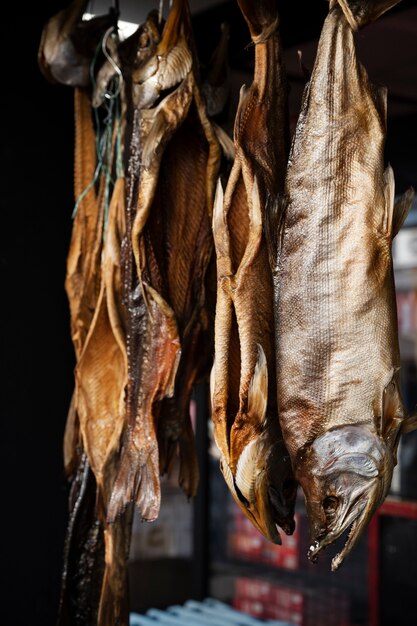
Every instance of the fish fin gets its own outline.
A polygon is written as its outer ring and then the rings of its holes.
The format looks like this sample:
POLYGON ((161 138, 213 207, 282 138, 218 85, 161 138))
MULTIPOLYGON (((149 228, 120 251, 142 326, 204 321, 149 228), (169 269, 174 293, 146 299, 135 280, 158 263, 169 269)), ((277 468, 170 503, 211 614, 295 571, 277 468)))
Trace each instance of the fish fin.
POLYGON ((415 413, 410 415, 405 418, 402 424, 401 431, 402 435, 413 431, 417 429, 417 409, 415 413))
POLYGON ((309 81, 311 77, 311 71, 304 63, 302 59, 302 52, 301 50, 297 50, 297 52, 300 68, 306 80, 309 81))
POLYGON ((364 26, 368 23, 374 21, 389 9, 398 4, 400 0, 330 0, 330 9, 337 3, 343 11, 344 15, 350 26, 354 30, 364 26))
POLYGON ((248 503, 252 502, 254 498, 255 483, 257 474, 256 467, 257 460, 259 456, 259 451, 258 447, 259 441, 259 437, 255 437, 246 445, 239 458, 236 470, 236 475, 234 481, 237 494, 240 492, 248 503))
POLYGON ((382 226, 382 231, 389 237, 392 231, 393 213, 394 206, 395 188, 395 182, 394 175, 392 167, 388 165, 383 174, 383 179, 385 184, 384 189, 385 203, 384 220, 382 226))
POLYGON ((107 523, 114 523, 118 517, 123 513, 131 502, 136 501, 136 502, 142 521, 153 521, 158 517, 160 506, 160 492, 159 461, 155 462, 153 455, 149 454, 145 463, 141 464, 139 461, 137 452, 133 449, 127 448, 121 456, 117 477, 113 488, 108 507, 107 518, 107 523))
POLYGON ((381 434, 386 444, 393 450, 398 442, 398 436, 404 422, 405 413, 398 388, 398 384, 395 379, 396 374, 395 371, 391 380, 385 388, 383 393, 382 406, 381 434))
POLYGON ((388 165, 383 174, 385 185, 384 193, 385 197, 385 206, 384 219, 382 229, 385 235, 394 238, 400 229, 411 207, 414 197, 414 190, 411 186, 395 203, 395 181, 392 167, 388 165))
POLYGON ((395 203, 393 209, 392 232, 392 239, 397 235, 405 220, 412 205, 415 196, 415 192, 412 186, 401 195, 395 203))
POLYGON ((277 273, 277 259, 279 252, 281 241, 283 226, 283 220, 285 212, 285 203, 282 195, 273 196, 268 193, 266 201, 264 225, 265 231, 265 236, 267 244, 270 266, 273 273, 277 273))
POLYGON ((158 76, 158 81, 161 91, 167 90, 179 84, 187 75, 191 69, 192 65, 192 56, 187 46, 180 45, 175 47, 167 53, 167 55, 161 58, 160 64, 160 68, 158 76))
POLYGON ((264 350, 260 344, 257 344, 258 356, 253 375, 249 386, 248 395, 248 407, 247 411, 249 416, 253 419, 260 425, 264 423, 266 416, 268 396, 268 373, 267 362, 264 350))
MULTIPOLYGON (((224 209, 224 193, 221 178, 219 178, 217 183, 213 211, 213 220, 212 224, 213 228, 213 233, 216 249, 217 263, 219 263, 221 259, 229 259, 230 263, 230 255, 229 251, 230 245, 229 234, 226 216, 224 209)), ((231 273, 231 269, 230 267, 226 273, 231 273)))
POLYGON ((218 124, 213 121, 210 121, 217 139, 220 145, 224 155, 228 160, 233 161, 235 156, 235 152, 233 140, 229 136, 218 124))
POLYGON ((214 401, 215 381, 215 371, 216 363, 215 358, 214 356, 213 363, 210 374, 210 382, 209 386, 210 392, 211 412, 213 409, 214 401))

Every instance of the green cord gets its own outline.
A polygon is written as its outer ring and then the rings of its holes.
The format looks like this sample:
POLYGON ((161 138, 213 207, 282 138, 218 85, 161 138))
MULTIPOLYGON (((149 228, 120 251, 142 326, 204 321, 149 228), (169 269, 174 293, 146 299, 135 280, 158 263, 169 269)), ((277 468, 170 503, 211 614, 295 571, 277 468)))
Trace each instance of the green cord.
MULTIPOLYGON (((120 99, 119 90, 118 88, 114 95, 107 99, 108 104, 105 107, 106 114, 103 121, 104 129, 101 124, 98 110, 94 107, 94 114, 96 133, 96 147, 97 165, 95 170, 93 179, 82 192, 78 198, 75 204, 72 216, 74 218, 83 199, 95 184, 99 176, 100 172, 105 171, 104 209, 103 230, 103 240, 104 242, 108 219, 109 205, 115 182, 112 178, 110 164, 111 160, 112 138, 114 133, 114 129, 117 128, 116 135, 116 176, 120 177, 123 173, 121 151, 120 99)), ((94 70, 98 55, 102 45, 102 39, 96 49, 94 56, 90 65, 90 76, 94 90, 96 84, 95 79, 94 70)))

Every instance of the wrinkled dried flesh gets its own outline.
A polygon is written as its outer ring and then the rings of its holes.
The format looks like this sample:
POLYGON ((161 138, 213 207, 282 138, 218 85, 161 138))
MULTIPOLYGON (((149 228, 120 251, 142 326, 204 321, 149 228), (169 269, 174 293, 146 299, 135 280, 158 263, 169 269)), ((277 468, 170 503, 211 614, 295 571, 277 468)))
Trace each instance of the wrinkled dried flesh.
POLYGON ((110 206, 104 246, 102 256, 101 288, 95 312, 82 354, 76 367, 77 393, 77 405, 83 442, 93 471, 100 486, 107 460, 118 447, 121 434, 125 424, 125 390, 127 383, 127 360, 122 315, 119 309, 121 300, 120 250, 123 233, 118 231, 118 226, 124 213, 124 179, 120 178, 116 183, 110 206))
POLYGON ((135 301, 137 334, 141 341, 137 343, 136 365, 138 372, 129 374, 128 387, 128 423, 121 452, 118 474, 108 509, 108 518, 111 523, 129 504, 135 500, 143 520, 151 521, 157 518, 160 505, 160 489, 158 447, 156 436, 154 418, 154 404, 167 394, 172 393, 173 383, 178 363, 180 348, 176 323, 172 312, 152 288, 144 284, 145 300, 138 284, 135 301))
MULTIPOLYGON (((100 257, 102 244, 103 212, 102 202, 104 190, 104 181, 101 177, 98 194, 94 186, 87 192, 80 202, 74 220, 70 245, 67 260, 67 272, 65 284, 70 307, 71 319, 71 332, 77 359, 80 356, 93 315, 100 287, 100 257)), ((94 178, 96 163, 96 140, 89 99, 85 91, 75 90, 75 145, 74 168, 74 184, 75 198, 77 201, 94 178)))

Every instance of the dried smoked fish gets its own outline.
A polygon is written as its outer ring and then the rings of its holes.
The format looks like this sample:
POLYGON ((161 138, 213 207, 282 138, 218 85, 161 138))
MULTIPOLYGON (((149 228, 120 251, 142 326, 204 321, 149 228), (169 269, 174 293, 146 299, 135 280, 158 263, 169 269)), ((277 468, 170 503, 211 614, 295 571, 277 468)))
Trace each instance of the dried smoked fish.
POLYGON ((53 83, 59 83, 74 87, 88 87, 91 82, 90 65, 96 53, 102 37, 108 29, 116 26, 117 18, 115 12, 111 10, 108 14, 96 16, 89 20, 82 21, 82 17, 88 5, 88 0, 74 0, 71 4, 50 18, 43 28, 38 53, 38 66, 47 80, 53 83))
POLYGON ((192 385, 200 369, 195 348, 204 329, 204 277, 212 254, 210 215, 214 192, 214 183, 220 163, 220 148, 212 127, 206 116, 193 70, 194 60, 188 4, 182 0, 173 2, 155 57, 132 73, 132 98, 135 109, 135 126, 132 137, 132 151, 130 163, 131 185, 128 197, 133 208, 131 244, 135 261, 129 275, 131 299, 128 309, 136 318, 135 329, 130 325, 130 350, 131 366, 128 390, 128 426, 121 455, 120 470, 110 505, 109 519, 113 519, 134 498, 144 519, 155 519, 159 510, 160 496, 159 473, 170 468, 177 446, 180 454, 180 481, 189 496, 195 493, 198 469, 188 406, 192 385))
POLYGON ((349 528, 346 544, 332 562, 332 569, 337 569, 354 545, 378 505, 384 500, 390 485, 399 437, 405 422, 405 412, 399 389, 400 362, 391 251, 392 240, 402 223, 413 195, 411 190, 394 206, 394 178, 390 165, 384 171, 384 147, 386 132, 386 88, 373 86, 356 55, 353 31, 375 19, 397 1, 332 1, 322 31, 311 79, 306 88, 290 155, 285 187, 286 201, 276 207, 278 248, 274 275, 276 322, 278 402, 282 429, 297 479, 303 488, 312 533, 311 560, 349 528))
POLYGON ((255 48, 255 70, 253 82, 249 89, 243 87, 235 123, 234 140, 236 157, 224 194, 219 182, 216 196, 213 225, 217 262, 218 283, 215 328, 215 356, 211 379, 212 414, 215 439, 221 454, 221 469, 234 499, 258 530, 275 543, 281 543, 278 526, 290 534, 294 528, 293 516, 296 491, 289 456, 282 439, 277 412, 276 399, 272 279, 263 227, 264 215, 267 194, 276 195, 283 186, 288 144, 286 86, 279 35, 277 31, 278 19, 275 2, 248 3, 241 0, 239 4, 248 23, 255 48))

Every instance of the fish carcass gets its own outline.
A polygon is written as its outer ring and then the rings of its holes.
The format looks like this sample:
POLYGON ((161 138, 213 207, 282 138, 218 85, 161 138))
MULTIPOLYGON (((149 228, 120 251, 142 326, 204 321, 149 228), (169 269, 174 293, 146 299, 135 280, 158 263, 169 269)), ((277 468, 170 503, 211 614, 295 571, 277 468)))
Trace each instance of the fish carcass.
POLYGON ((391 250, 392 240, 403 221, 413 196, 411 189, 394 206, 394 176, 390 166, 384 169, 384 145, 386 134, 386 89, 372 85, 364 68, 356 57, 354 31, 376 18, 397 1, 331 1, 323 27, 311 79, 306 87, 290 155, 285 187, 285 200, 277 202, 271 212, 271 228, 276 248, 274 279, 278 402, 281 425, 296 476, 304 492, 312 538, 309 556, 314 561, 320 551, 350 528, 345 545, 332 562, 332 569, 336 569, 354 545, 378 505, 384 500, 390 485, 399 437, 406 423, 399 387, 400 361, 391 250))
POLYGON ((296 490, 289 456, 282 437, 278 419, 276 398, 272 278, 264 232, 264 211, 268 195, 276 196, 283 188, 288 142, 287 91, 278 26, 276 3, 269 1, 254 3, 239 0, 239 5, 248 24, 255 47, 255 68, 251 88, 242 87, 234 131, 235 159, 224 194, 219 181, 215 201, 213 228, 217 261, 217 297, 215 327, 215 354, 211 377, 211 402, 215 441, 220 451, 220 467, 234 499, 257 529, 272 542, 281 543, 278 526, 290 535, 294 528, 293 518, 296 490))

